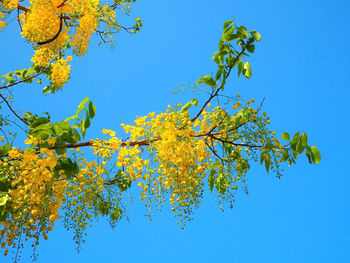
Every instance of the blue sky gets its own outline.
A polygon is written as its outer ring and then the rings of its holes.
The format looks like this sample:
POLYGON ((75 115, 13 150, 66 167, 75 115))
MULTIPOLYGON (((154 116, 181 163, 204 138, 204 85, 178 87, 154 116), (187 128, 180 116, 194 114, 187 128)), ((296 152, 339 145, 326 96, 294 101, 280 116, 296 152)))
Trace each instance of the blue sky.
MULTIPOLYGON (((16 98, 15 109, 40 113, 47 111, 57 120, 61 120, 73 114, 80 101, 88 95, 97 106, 97 114, 86 137, 94 138, 101 135, 102 128, 119 129, 119 123, 132 123, 136 116, 143 116, 149 112, 165 110, 168 104, 188 101, 193 95, 181 96, 170 94, 177 86, 193 84, 201 75, 214 72, 215 64, 210 60, 221 34, 223 21, 235 17, 236 23, 261 33, 262 41, 256 45, 256 50, 250 61, 254 74, 251 80, 233 78, 226 88, 233 94, 239 93, 246 98, 260 100, 265 97, 264 109, 271 118, 273 128, 280 133, 287 131, 293 133, 299 130, 308 134, 310 143, 318 147, 322 155, 321 165, 309 165, 305 158, 301 158, 295 167, 286 168, 281 180, 271 174, 267 175, 259 165, 254 166, 249 173, 249 196, 242 192, 236 196, 236 203, 233 209, 220 212, 212 196, 208 195, 195 213, 193 220, 182 231, 166 208, 149 223, 143 205, 136 201, 129 206, 130 224, 124 220, 113 231, 104 220, 98 221, 88 233, 87 241, 79 255, 75 252, 72 234, 59 227, 49 235, 49 240, 39 246, 40 262, 146 263, 151 262, 167 263, 174 262, 309 262, 350 262, 349 191, 350 175, 348 166, 350 125, 347 113, 350 97, 349 86, 349 60, 350 24, 349 19, 350 3, 344 0, 324 1, 299 0, 291 1, 237 1, 221 0, 215 1, 138 1, 131 15, 142 17, 144 27, 138 35, 118 34, 116 49, 112 52, 106 47, 97 47, 96 40, 92 43, 87 55, 72 62, 72 78, 62 91, 52 96, 43 96, 39 87, 19 86, 14 90, 16 98)), ((3 51, 0 66, 0 74, 27 66, 33 50, 20 37, 14 22, 12 29, 1 33, 0 47, 3 51)), ((22 261, 29 262, 30 249, 24 249, 22 261)), ((0 256, 0 262, 11 262, 10 257, 0 256)))

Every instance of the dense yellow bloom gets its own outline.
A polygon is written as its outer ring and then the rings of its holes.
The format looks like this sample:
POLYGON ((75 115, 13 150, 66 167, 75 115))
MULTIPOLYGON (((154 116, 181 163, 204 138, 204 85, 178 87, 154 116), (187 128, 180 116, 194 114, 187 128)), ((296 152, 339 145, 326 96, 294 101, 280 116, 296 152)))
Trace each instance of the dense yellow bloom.
POLYGON ((51 73, 52 82, 56 87, 60 88, 67 82, 70 72, 70 65, 65 64, 72 59, 69 56, 66 60, 62 59, 57 60, 56 62, 52 64, 52 75, 51 73))
POLYGON ((3 5, 5 9, 13 10, 14 9, 17 7, 19 1, 17 0, 3 0, 2 3, 3 1, 3 5))
POLYGON ((47 48, 40 48, 35 51, 35 55, 31 58, 31 60, 35 65, 43 67, 55 56, 55 53, 49 49, 47 48))
POLYGON ((3 27, 4 28, 6 26, 6 22, 4 21, 0 21, 0 29, 1 31, 3 27))
POLYGON ((60 18, 56 13, 58 8, 55 6, 53 1, 39 0, 32 0, 30 7, 30 12, 26 12, 22 17, 23 21, 22 29, 22 33, 25 38, 32 42, 38 43, 39 42, 43 42, 53 38, 59 30, 60 26, 60 18))

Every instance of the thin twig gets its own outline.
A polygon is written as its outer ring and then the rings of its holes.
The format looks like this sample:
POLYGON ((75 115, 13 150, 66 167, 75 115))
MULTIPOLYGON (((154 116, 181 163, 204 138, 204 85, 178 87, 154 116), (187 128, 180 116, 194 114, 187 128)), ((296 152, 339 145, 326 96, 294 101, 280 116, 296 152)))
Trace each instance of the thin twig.
POLYGON ((251 148, 259 148, 264 146, 261 145, 252 145, 241 143, 237 143, 221 139, 221 138, 216 137, 213 135, 210 136, 210 137, 223 143, 226 143, 237 146, 241 146, 251 148))
POLYGON ((22 33, 22 28, 19 16, 20 9, 18 7, 17 12, 17 22, 20 28, 20 29, 22 33))
POLYGON ((6 99, 1 93, 0 96, 7 105, 13 114, 20 120, 27 125, 28 125, 28 123, 14 111, 9 103, 6 99))
POLYGON ((227 74, 221 84, 219 88, 217 88, 215 92, 211 94, 211 95, 208 100, 204 103, 202 107, 198 113, 195 117, 191 119, 191 122, 194 122, 201 114, 205 108, 210 102, 213 98, 217 96, 220 91, 224 87, 226 80, 229 76, 231 72, 232 68, 233 70, 233 64, 234 66, 236 62, 244 52, 245 50, 245 48, 242 49, 242 50, 236 57, 228 71, 227 74))
POLYGON ((7 85, 5 86, 0 87, 0 90, 9 88, 10 87, 21 83, 24 82, 28 81, 42 74, 42 72, 43 74, 45 70, 44 70, 40 72, 39 72, 36 74, 21 80, 7 85))
POLYGON ((56 7, 59 8, 63 6, 68 0, 64 0, 61 4, 56 7))

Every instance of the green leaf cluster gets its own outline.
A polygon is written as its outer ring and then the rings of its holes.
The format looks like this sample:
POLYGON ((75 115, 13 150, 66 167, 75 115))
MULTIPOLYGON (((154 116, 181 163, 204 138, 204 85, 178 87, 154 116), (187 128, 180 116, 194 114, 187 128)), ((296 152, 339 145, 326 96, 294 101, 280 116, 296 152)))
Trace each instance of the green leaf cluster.
POLYGON ((65 175, 68 180, 72 178, 77 175, 79 171, 79 167, 76 162, 73 161, 69 158, 65 158, 67 159, 58 159, 58 163, 54 169, 54 176, 57 180, 60 176, 58 171, 63 170, 65 175))
MULTIPOLYGON (((243 26, 236 27, 233 20, 226 20, 224 23, 223 32, 222 36, 219 42, 219 50, 213 54, 213 59, 218 66, 218 69, 215 75, 215 81, 222 79, 224 85, 230 71, 238 65, 238 76, 242 75, 249 79, 252 75, 252 71, 250 65, 247 61, 242 58, 249 56, 246 52, 253 53, 255 52, 255 47, 254 42, 261 40, 261 35, 256 31, 249 31, 243 26), (233 41, 236 41, 234 46, 233 41)), ((211 80, 211 84, 214 84, 215 82, 211 80)), ((204 83, 210 86, 214 86, 207 83, 204 83)))
POLYGON ((305 155, 306 155, 310 164, 315 163, 315 164, 320 163, 321 157, 321 155, 317 147, 308 145, 308 138, 306 133, 302 133, 298 132, 292 138, 289 134, 285 132, 286 133, 282 133, 282 139, 289 141, 290 147, 290 149, 285 149, 283 152, 282 161, 288 161, 289 165, 297 163, 296 162, 296 160, 300 154, 302 154, 305 150, 305 155))

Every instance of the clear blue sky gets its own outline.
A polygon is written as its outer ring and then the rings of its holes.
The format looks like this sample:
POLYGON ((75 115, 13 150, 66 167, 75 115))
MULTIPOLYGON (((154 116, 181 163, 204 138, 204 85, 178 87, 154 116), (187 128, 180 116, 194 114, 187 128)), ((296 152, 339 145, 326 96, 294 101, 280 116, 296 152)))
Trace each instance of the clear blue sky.
MULTIPOLYGON (((211 196, 205 198, 200 208, 195 212, 194 219, 183 231, 177 226, 174 219, 166 208, 150 223, 144 215, 146 211, 138 201, 129 206, 130 223, 123 221, 112 231, 104 220, 100 220, 88 233, 87 241, 80 255, 76 253, 71 233, 59 227, 49 235, 49 240, 39 246, 39 262, 100 263, 240 262, 296 263, 350 262, 350 222, 349 197, 350 174, 348 165, 350 128, 348 115, 350 98, 349 83, 350 2, 346 0, 244 1, 225 0, 209 1, 165 1, 155 0, 145 1, 139 0, 131 14, 142 17, 144 28, 135 36, 124 33, 117 35, 117 47, 113 53, 106 47, 98 47, 94 41, 85 57, 74 60, 72 67, 72 79, 63 91, 53 96, 42 96, 40 87, 18 86, 15 91, 16 101, 15 108, 39 113, 49 111, 56 120, 61 120, 73 114, 79 102, 88 95, 97 105, 97 115, 87 136, 92 138, 100 136, 102 128, 119 129, 119 123, 132 123, 135 117, 151 112, 164 110, 169 103, 186 102, 188 98, 170 94, 172 89, 195 82, 200 75, 213 72, 215 68, 211 58, 221 34, 223 20, 235 17, 237 23, 261 32, 262 39, 250 61, 253 69, 252 80, 234 79, 229 83, 230 92, 259 100, 266 98, 264 107, 272 119, 272 126, 280 133, 286 131, 295 132, 299 130, 308 133, 311 144, 318 146, 322 154, 322 162, 318 165, 309 165, 303 157, 296 166, 285 169, 283 178, 279 180, 256 165, 249 173, 249 196, 242 192, 237 195, 234 209, 220 212, 211 196)), ((31 57, 33 50, 15 33, 8 30, 1 33, 0 47, 2 51, 0 74, 29 65, 22 59, 31 57)), ((30 249, 24 249, 22 261, 29 262, 30 249)), ((0 263, 11 262, 10 257, 0 256, 0 263)))

